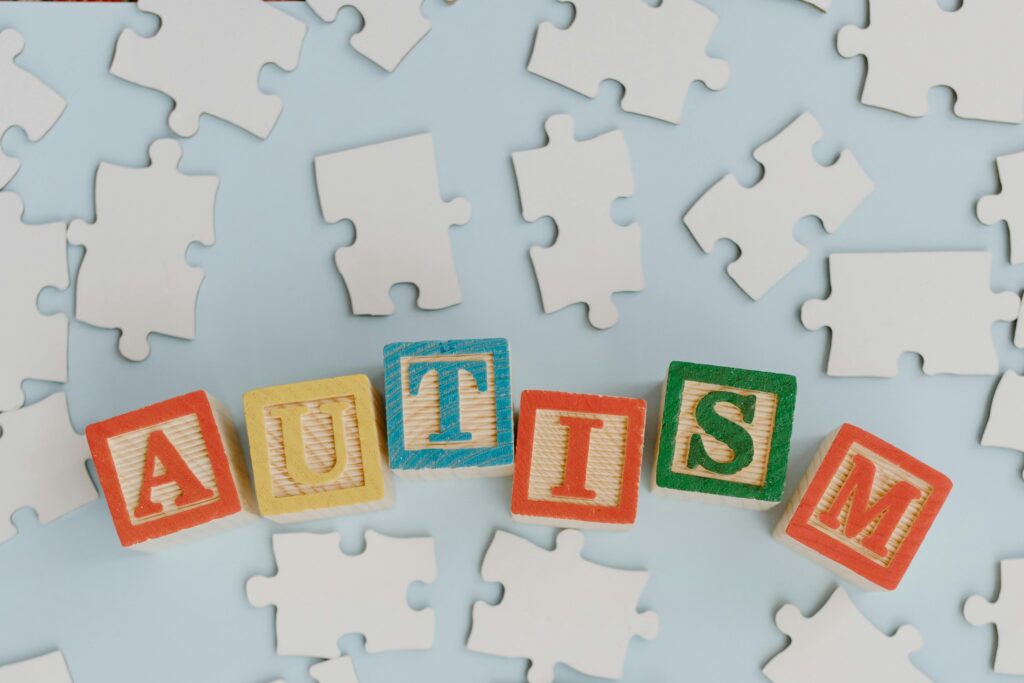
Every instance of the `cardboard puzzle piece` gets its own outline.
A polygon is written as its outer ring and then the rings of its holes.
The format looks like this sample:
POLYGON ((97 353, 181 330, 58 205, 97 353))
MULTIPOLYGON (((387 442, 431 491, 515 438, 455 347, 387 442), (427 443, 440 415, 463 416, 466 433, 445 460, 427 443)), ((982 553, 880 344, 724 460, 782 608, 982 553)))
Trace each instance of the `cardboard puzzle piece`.
POLYGON ((462 302, 449 233, 451 226, 467 224, 472 213, 469 202, 461 198, 450 201, 441 201, 433 140, 429 133, 315 157, 316 182, 323 215, 328 224, 350 219, 356 226, 357 237, 354 243, 337 251, 335 261, 349 291, 353 312, 358 315, 390 315, 395 310, 389 291, 394 284, 409 282, 417 286, 419 293, 417 303, 420 308, 430 310, 445 308, 462 302))
POLYGON ((159 550, 186 539, 196 539, 246 523, 254 518, 255 506, 252 502, 244 456, 228 409, 202 390, 145 407, 89 426, 86 432, 98 476, 119 538, 123 546, 145 551, 159 550))
POLYGON ((219 182, 217 177, 185 175, 177 170, 182 154, 180 143, 169 138, 155 141, 150 148, 151 165, 144 168, 129 168, 101 162, 96 176, 96 223, 74 220, 67 231, 70 243, 86 246, 86 254, 78 274, 76 298, 76 319, 97 327, 121 329, 118 351, 129 360, 142 361, 150 354, 148 335, 155 332, 185 339, 194 339, 196 323, 195 307, 204 272, 184 260, 190 244, 197 242, 210 247, 214 242, 214 205, 219 182))
POLYGON ((18 533, 11 520, 13 513, 24 507, 34 508, 40 524, 45 524, 99 498, 85 465, 90 455, 85 439, 74 430, 70 423, 65 395, 57 393, 27 407, 0 415, 0 543, 11 539, 18 533))
POLYGON ((995 625, 997 634, 997 648, 993 668, 996 673, 1016 675, 1024 675, 1024 559, 1009 559, 1000 561, 1000 592, 995 602, 990 602, 980 596, 971 596, 964 605, 964 615, 966 620, 973 625, 978 626, 989 624, 995 625))
MULTIPOLYGON (((15 64, 15 60, 25 47, 25 41, 18 31, 9 28, 0 31, 0 140, 9 129, 16 127, 23 130, 30 141, 38 141, 49 131, 61 116, 66 106, 65 100, 35 76, 15 64)), ((15 176, 20 167, 19 161, 6 155, 0 149, 0 190, 15 176)))
POLYGON ((1009 229, 1010 261, 1014 266, 1024 263, 1024 151, 1015 154, 998 157, 996 161, 1001 187, 1000 193, 981 198, 977 205, 976 211, 978 219, 985 225, 992 225, 1005 221, 1009 229))
POLYGON ((852 213, 874 190, 872 183, 849 150, 843 150, 836 163, 824 167, 814 159, 813 146, 824 136, 817 119, 805 112, 776 136, 756 149, 753 156, 764 168, 763 178, 751 187, 745 187, 731 174, 721 179, 696 202, 682 220, 705 253, 711 253, 718 240, 726 239, 735 243, 741 251, 740 257, 726 267, 729 275, 754 301, 760 298, 807 257, 808 249, 794 238, 793 231, 797 222, 808 215, 818 216, 828 234, 836 232, 852 213))
POLYGON ((26 225, 22 221, 24 207, 21 199, 14 193, 3 191, 0 195, 0 317, 4 322, 0 328, 0 411, 14 410, 24 405, 23 380, 30 379, 63 382, 67 381, 68 347, 68 319, 64 314, 42 315, 36 304, 41 290, 48 287, 63 289, 69 287, 66 224, 26 225))
POLYGON ((1020 420, 1024 412, 1024 377, 1011 371, 1006 371, 1000 379, 993 396, 988 419, 981 440, 982 446, 1006 448, 1024 452, 1024 421, 1020 420))
POLYGON ((408 539, 391 538, 369 530, 365 535, 365 551, 356 557, 341 553, 339 533, 315 534, 305 533, 275 534, 272 542, 279 573, 272 577, 255 576, 247 581, 246 590, 249 601, 255 607, 276 606, 277 654, 329 658, 340 656, 338 640, 346 634, 364 634, 366 651, 372 653, 399 650, 427 650, 433 645, 435 621, 432 609, 413 610, 406 601, 409 584, 434 582, 436 575, 434 540, 428 537, 408 539))
POLYGON ((804 2, 813 6, 826 13, 831 7, 832 0, 804 0, 804 2))
POLYGON ((73 683, 72 679, 62 652, 55 651, 48 654, 14 663, 0 666, 0 683, 73 683))
POLYGON ((930 683, 930 679, 914 666, 909 656, 924 644, 920 634, 913 626, 903 625, 891 637, 880 631, 859 611, 843 588, 838 587, 825 604, 813 617, 804 617, 795 605, 787 604, 778 611, 775 618, 778 629, 791 638, 791 644, 764 667, 763 673, 773 683, 866 683, 930 683))
POLYGON ((766 510, 782 501, 784 491, 798 382, 790 375, 672 361, 669 367, 664 391, 655 469, 651 487, 654 492, 680 498, 766 510))
POLYGON ((896 377, 900 355, 908 351, 922 355, 924 374, 992 375, 998 371, 998 359, 992 337, 992 322, 1016 320, 1021 298, 1012 292, 993 293, 990 287, 991 257, 990 252, 919 252, 911 253, 842 253, 829 256, 831 295, 828 299, 807 301, 801 309, 801 322, 811 331, 827 325, 833 331, 827 374, 834 376, 896 377))
POLYGON ((524 391, 521 396, 512 493, 511 512, 514 520, 565 527, 629 528, 636 520, 647 404, 641 399, 543 391, 524 391))
POLYGON ((609 328, 618 321, 618 311, 612 299, 613 293, 641 291, 645 287, 641 247, 641 227, 635 223, 624 227, 611 220, 610 209, 616 199, 633 195, 634 184, 628 148, 623 133, 616 130, 589 140, 576 141, 573 120, 569 115, 555 115, 546 120, 545 128, 550 142, 544 147, 512 153, 524 218, 532 222, 549 215, 558 226, 558 237, 551 247, 532 246, 530 253, 541 292, 544 312, 551 313, 578 302, 587 304, 590 324, 599 329, 609 328))
POLYGON ((708 57, 705 50, 718 23, 718 15, 693 0, 664 0, 657 8, 644 0, 562 0, 575 6, 575 20, 566 30, 545 22, 539 27, 528 67, 529 71, 592 98, 597 96, 601 83, 609 79, 619 82, 626 89, 621 104, 622 110, 674 123, 680 122, 687 94, 694 81, 702 81, 710 90, 721 90, 729 80, 729 66, 725 61, 708 57))
POLYGON ((853 425, 844 424, 823 441, 772 534, 777 540, 865 590, 894 590, 900 583, 952 489, 949 478, 887 442, 853 425))
MULTIPOLYGON (((310 677, 318 683, 359 683, 352 660, 346 656, 321 662, 310 667, 310 677)), ((272 683, 287 683, 282 679, 278 679, 272 683)))
POLYGON ((351 38, 351 44, 354 49, 389 72, 393 72, 407 55, 430 32, 431 24, 422 14, 423 0, 307 0, 307 4, 324 22, 333 22, 344 7, 354 7, 362 16, 365 26, 351 38))
POLYGON ((110 72, 127 81, 165 93, 176 102, 168 120, 171 130, 179 136, 190 137, 197 132, 201 114, 209 114, 233 124, 261 138, 266 138, 274 127, 283 107, 280 98, 261 92, 258 79, 264 66, 272 62, 287 72, 297 68, 307 29, 305 23, 260 0, 219 0, 213 4, 205 0, 138 0, 138 10, 158 15, 161 20, 160 30, 152 37, 143 37, 127 28, 119 35, 110 72))
POLYGON ((379 396, 366 375, 354 375, 259 389, 247 392, 243 398, 257 502, 262 515, 280 522, 293 522, 378 509, 391 506, 394 500, 384 438, 384 417, 379 396))
POLYGON ((637 604, 648 578, 648 572, 612 569, 581 558, 584 536, 578 530, 563 530, 557 536, 555 549, 551 551, 541 548, 518 536, 502 531, 497 531, 484 559, 481 572, 484 581, 503 583, 505 596, 497 606, 477 601, 472 610, 472 627, 467 646, 472 651, 506 657, 531 659, 527 679, 531 683, 554 683, 554 665, 563 663, 589 676, 617 679, 622 677, 630 641, 637 635, 649 640, 657 635, 660 621, 654 612, 637 613, 637 604))
POLYGON ((870 25, 865 28, 846 26, 839 31, 837 47, 843 57, 866 56, 868 68, 861 97, 862 103, 917 117, 927 114, 929 89, 947 85, 957 93, 953 112, 961 118, 1016 123, 1024 122, 1024 47, 1019 38, 1020 27, 1024 24, 1024 4, 1002 0, 965 0, 959 10, 949 12, 935 0, 870 0, 870 25))
POLYGON ((459 340, 391 343, 384 348, 384 366, 390 466, 395 473, 403 477, 480 476, 505 476, 511 474, 514 455, 512 401, 510 375, 509 346, 507 339, 467 339, 459 340))

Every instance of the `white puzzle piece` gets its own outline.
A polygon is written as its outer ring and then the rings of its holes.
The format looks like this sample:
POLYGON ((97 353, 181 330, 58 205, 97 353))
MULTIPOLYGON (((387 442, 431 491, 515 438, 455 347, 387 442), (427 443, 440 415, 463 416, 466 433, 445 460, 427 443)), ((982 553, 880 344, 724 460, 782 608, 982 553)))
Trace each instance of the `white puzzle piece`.
POLYGON ((825 12, 829 10, 831 6, 832 0, 805 0, 803 1, 825 12))
POLYGON ((496 606, 477 601, 473 608, 468 648, 473 651, 500 656, 531 659, 527 678, 530 683, 553 683, 555 664, 563 663, 587 675, 615 679, 621 678, 630 641, 636 634, 649 640, 658 635, 659 619, 653 611, 638 613, 636 607, 648 577, 648 572, 613 569, 589 562, 581 557, 585 537, 578 530, 563 530, 558 534, 555 551, 548 551, 510 533, 497 531, 484 559, 481 573, 485 581, 503 583, 504 599, 496 606))
POLYGON ((948 86, 956 92, 955 114, 962 118, 1018 123, 1024 121, 1024 43, 1020 39, 1024 18, 1024 3, 1007 0, 965 0, 959 10, 949 12, 935 0, 870 0, 869 27, 845 26, 838 34, 838 51, 843 57, 866 56, 868 68, 861 97, 862 103, 917 117, 927 114, 929 89, 938 86, 948 86))
POLYGON ((54 651, 45 655, 7 665, 0 666, 0 683, 73 683, 63 655, 60 651, 54 651))
POLYGON ((986 426, 981 439, 982 446, 1006 448, 1024 452, 1024 381, 1024 377, 1011 371, 1005 371, 998 384, 993 397, 986 426))
MULTIPOLYGON (((310 669, 310 677, 318 683, 359 683, 352 660, 346 656, 314 664, 310 669)), ((287 683, 282 679, 278 679, 272 683, 287 683)))
POLYGON ((835 376, 893 377, 897 374, 899 357, 906 351, 922 355, 924 374, 986 375, 998 372, 998 359, 992 337, 992 322, 1016 319, 1021 297, 1011 292, 993 293, 990 287, 991 255, 987 252, 918 252, 914 253, 858 253, 832 254, 829 259, 831 294, 828 299, 805 302, 800 317, 806 329, 815 330, 827 325, 833 331, 827 374, 835 376))
POLYGON ((63 382, 67 381, 68 345, 68 319, 64 314, 42 315, 36 304, 41 290, 48 287, 66 289, 69 285, 66 231, 66 224, 27 225, 22 222, 24 204, 16 194, 3 191, 0 195, 0 317, 3 321, 0 330, 0 411, 17 409, 24 404, 22 382, 27 379, 63 382))
POLYGON ((258 81, 263 67, 271 62, 287 72, 297 67, 307 28, 303 22, 260 0, 138 0, 139 10, 161 16, 161 29, 152 37, 143 37, 128 28, 119 35, 110 72, 124 80, 165 93, 176 102, 169 119, 170 128, 177 136, 190 137, 197 132, 201 114, 210 114, 240 127, 261 138, 267 138, 282 111, 281 98, 261 92, 258 81))
POLYGON ((774 683, 931 683, 911 662, 908 655, 921 648, 923 642, 919 632, 911 626, 901 626, 893 636, 888 636, 874 627, 855 606, 844 589, 837 587, 826 603, 813 617, 807 618, 794 605, 785 605, 777 613, 775 619, 778 629, 791 638, 791 644, 764 667, 763 674, 774 683))
POLYGON ((429 133, 315 157, 316 182, 324 219, 331 224, 347 219, 355 224, 357 236, 353 245, 336 250, 335 261, 349 291, 353 312, 358 315, 389 315, 395 311, 390 292, 392 285, 408 282, 418 286, 418 307, 430 310, 445 308, 461 302, 461 294, 449 234, 450 226, 467 224, 472 213, 469 202, 461 198, 450 201, 440 199, 434 144, 429 133))
POLYGON ((1010 260, 1013 265, 1024 263, 1024 151, 1015 154, 998 157, 996 162, 1001 186, 1000 193, 983 197, 978 203, 976 211, 979 220, 986 225, 992 225, 1005 221, 1009 227, 1010 260))
POLYGON ((307 0, 307 4, 326 22, 333 22, 344 7, 354 7, 362 16, 365 25, 350 41, 354 49, 389 72, 393 72, 402 61, 430 30, 431 24, 422 14, 423 0, 307 0))
POLYGON ((277 654, 329 658, 340 656, 338 640, 349 633, 364 634, 366 651, 371 653, 398 650, 426 650, 433 645, 435 625, 433 609, 415 610, 409 607, 406 598, 409 585, 416 582, 430 583, 437 577, 433 538, 398 539, 367 531, 364 552, 356 557, 343 554, 340 548, 340 535, 336 533, 321 534, 295 533, 273 535, 273 548, 279 572, 274 577, 251 577, 245 586, 249 602, 256 607, 276 606, 277 654))
POLYGON ((11 520, 13 513, 24 507, 35 509, 40 524, 46 524, 98 498, 98 494, 85 466, 90 454, 86 439, 75 432, 70 423, 65 395, 57 393, 29 406, 13 412, 0 414, 0 543, 12 538, 18 533, 11 520))
POLYGON ((611 219, 611 205, 616 199, 632 195, 634 188, 629 152, 623 132, 616 130, 589 140, 576 141, 573 120, 568 114, 549 117, 545 125, 549 141, 545 147, 516 152, 512 156, 524 218, 532 222, 548 215, 558 226, 558 237, 551 247, 531 246, 530 254, 540 288, 544 312, 551 313, 575 303, 586 303, 590 324, 599 329, 609 328, 618 321, 619 314, 611 296, 617 292, 636 292, 644 289, 640 226, 636 223, 623 227, 611 219))
POLYGON ((644 0, 559 0, 575 6, 575 20, 566 30, 545 22, 539 27, 528 67, 529 71, 592 98, 597 96, 601 83, 608 79, 618 81, 626 89, 621 102, 622 110, 676 123, 680 121, 688 91, 694 81, 702 81, 710 90, 721 90, 729 79, 729 66, 725 61, 708 57, 705 51, 718 22, 718 15, 693 0, 663 0, 657 8, 644 0))
POLYGON ((1001 560, 1000 565, 1000 591, 996 602, 991 603, 980 596, 971 596, 964 605, 964 616, 969 623, 976 626, 991 624, 995 625, 997 634, 997 649, 993 668, 996 673, 1018 675, 1024 675, 1024 558, 1001 560))
POLYGON ((844 150, 832 166, 820 166, 813 156, 813 146, 824 136, 818 121, 810 113, 804 113, 779 134, 755 150, 753 156, 764 168, 764 176, 754 187, 743 187, 733 174, 725 176, 701 197, 684 217, 684 222, 705 253, 709 253, 720 239, 732 240, 741 250, 741 256, 727 267, 728 274, 752 299, 757 300, 807 257, 808 250, 794 238, 793 231, 796 223, 805 216, 818 216, 828 233, 834 233, 873 190, 873 185, 850 151, 844 150))
POLYGON ((96 223, 73 220, 68 231, 69 242, 85 246, 87 251, 77 277, 76 319, 98 327, 121 329, 119 350, 126 359, 143 361, 149 354, 148 334, 155 332, 186 339, 195 338, 195 304, 204 275, 203 270, 188 265, 185 259, 187 249, 194 241, 210 247, 214 242, 214 205, 219 182, 216 176, 191 176, 177 171, 182 152, 178 141, 163 138, 150 145, 151 166, 134 169, 101 162, 96 179, 96 223))
MULTIPOLYGON (((14 59, 24 50, 25 42, 20 33, 13 29, 5 29, 0 32, 0 139, 13 127, 22 128, 30 141, 38 141, 49 131, 61 116, 66 106, 65 100, 36 77, 15 64, 14 59)), ((0 190, 12 179, 21 166, 16 159, 6 156, 0 149, 0 190)))

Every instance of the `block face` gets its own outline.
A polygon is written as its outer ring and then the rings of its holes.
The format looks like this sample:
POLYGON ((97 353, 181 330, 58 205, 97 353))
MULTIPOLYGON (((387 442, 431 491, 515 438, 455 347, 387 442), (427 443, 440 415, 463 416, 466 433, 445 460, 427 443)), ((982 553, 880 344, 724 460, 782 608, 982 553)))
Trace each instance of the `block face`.
POLYGON ((257 501, 262 514, 269 517, 383 504, 390 495, 385 479, 381 415, 378 397, 364 374, 257 389, 244 394, 244 404, 257 501))
POLYGON ((86 432, 96 469, 122 545, 130 546, 177 533, 241 512, 243 504, 231 461, 234 436, 222 433, 211 398, 200 390, 88 426, 86 432))
POLYGON ((510 471, 514 456, 509 347, 506 339, 469 339, 388 344, 384 349, 385 383, 390 461, 392 469, 400 474, 438 474, 490 469, 499 474, 510 471))
POLYGON ((642 456, 646 403, 640 399, 540 391, 524 391, 521 398, 512 500, 512 514, 517 518, 567 526, 606 525, 629 525, 635 521, 642 456))
POLYGON ((897 587, 952 488, 952 483, 946 476, 866 431, 848 424, 841 427, 811 466, 779 528, 786 537, 851 572, 870 584, 889 590, 897 587))
POLYGON ((796 378, 790 375, 680 362, 670 364, 666 382, 654 484, 655 490, 721 497, 770 505, 782 501, 797 391, 796 378))

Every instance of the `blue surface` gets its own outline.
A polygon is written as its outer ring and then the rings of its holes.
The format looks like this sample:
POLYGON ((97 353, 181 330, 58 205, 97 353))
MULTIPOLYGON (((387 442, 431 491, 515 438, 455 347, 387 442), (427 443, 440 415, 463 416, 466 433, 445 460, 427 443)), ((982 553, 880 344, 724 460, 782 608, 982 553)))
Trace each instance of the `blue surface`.
MULTIPOLYGON (((972 214, 976 199, 997 190, 994 157, 1023 147, 1018 127, 955 119, 948 90, 932 93, 930 116, 915 120, 857 103, 865 65, 834 53, 837 27, 867 21, 863 0, 840 0, 827 16, 796 0, 706 0, 722 19, 709 51, 730 61, 733 79, 720 94, 694 87, 680 127, 620 112, 620 87, 608 83, 594 102, 525 71, 535 27, 544 19, 567 24, 572 8, 549 0, 462 0, 453 7, 427 0, 433 31, 392 76, 386 74, 347 46, 360 19, 352 12, 325 26, 303 5, 286 8, 312 23, 299 69, 291 75, 267 68, 261 84, 284 98, 284 114, 267 142, 208 117, 185 146, 184 169, 221 176, 215 247, 192 249, 190 259, 208 272, 198 304, 198 338, 190 343, 154 336, 152 357, 136 365, 116 353, 116 333, 71 323, 69 398, 76 427, 167 397, 203 387, 227 402, 241 426, 241 396, 249 388, 364 371, 381 387, 383 344, 402 339, 509 337, 514 355, 513 387, 644 396, 651 404, 644 491, 637 526, 626 534, 589 533, 585 555, 607 564, 652 571, 641 607, 657 609, 663 626, 656 641, 634 641, 627 664, 628 681, 758 681, 760 667, 788 641, 773 625, 773 613, 787 601, 810 613, 822 603, 837 579, 773 541, 769 533, 782 509, 762 513, 653 498, 647 491, 660 384, 671 359, 789 372, 800 381, 788 490, 792 490, 821 437, 846 420, 871 430, 951 476, 956 488, 901 587, 895 594, 852 593, 856 602, 882 630, 913 622, 925 639, 914 661, 937 681, 1000 681, 990 671, 994 631, 969 626, 959 614, 969 594, 995 595, 998 559, 1024 554, 1022 456, 977 445, 995 378, 923 377, 917 358, 905 357, 897 381, 833 379, 823 376, 828 334, 803 330, 796 315, 801 302, 827 294, 826 253, 841 250, 992 249, 995 289, 1020 290, 1024 273, 1008 267, 1006 227, 984 228, 972 214), (332 252, 354 239, 351 226, 326 226, 319 213, 312 171, 314 155, 429 130, 436 136, 443 195, 471 200, 474 220, 451 232, 465 303, 441 312, 416 311, 411 287, 395 288, 396 314, 384 319, 353 318, 332 252), (509 153, 544 144, 543 120, 558 111, 575 115, 581 137, 621 127, 632 150, 637 193, 613 207, 615 219, 643 225, 647 291, 619 296, 621 323, 607 332, 590 329, 582 306, 543 316, 526 249, 554 238, 551 221, 528 225, 521 219, 509 153), (755 305, 723 273, 736 251, 726 246, 705 257, 683 227, 679 217, 719 176, 732 171, 749 184, 760 175, 750 152, 805 110, 812 111, 828 133, 819 158, 830 162, 841 147, 852 148, 878 189, 834 237, 806 219, 796 233, 812 250, 809 260, 755 305)), ((21 534, 0 547, 0 662, 63 647, 78 683, 260 683, 281 675, 304 682, 308 660, 275 657, 271 610, 249 607, 242 587, 247 576, 274 573, 269 534, 281 527, 266 521, 156 556, 121 550, 104 506, 99 503, 43 528, 28 510, 15 515, 21 534)), ((170 99, 111 77, 107 71, 117 33, 126 25, 150 32, 158 22, 130 7, 4 3, 0 23, 20 28, 28 43, 21 61, 70 101, 64 117, 42 142, 30 145, 19 131, 6 136, 3 147, 25 162, 10 188, 24 196, 29 222, 93 217, 92 180, 99 160, 141 167, 151 140, 165 135, 170 99)), ((478 564, 494 530, 501 527, 550 545, 551 529, 513 524, 508 513, 510 479, 397 483, 398 506, 390 511, 302 525, 297 529, 341 531, 347 551, 360 549, 363 530, 437 537, 439 581, 410 589, 413 603, 434 605, 439 627, 432 651, 366 656, 358 636, 342 640, 365 682, 521 681, 527 663, 470 653, 464 647, 473 600, 497 601, 501 587, 480 581, 478 564)), ((1004 367, 1022 370, 1022 356, 1010 344, 1011 326, 997 323, 993 331, 1004 367)), ((71 293, 46 292, 42 309, 71 311, 71 293)), ((559 681, 588 680, 563 667, 559 681)), ((54 389, 32 384, 33 401, 54 389)))

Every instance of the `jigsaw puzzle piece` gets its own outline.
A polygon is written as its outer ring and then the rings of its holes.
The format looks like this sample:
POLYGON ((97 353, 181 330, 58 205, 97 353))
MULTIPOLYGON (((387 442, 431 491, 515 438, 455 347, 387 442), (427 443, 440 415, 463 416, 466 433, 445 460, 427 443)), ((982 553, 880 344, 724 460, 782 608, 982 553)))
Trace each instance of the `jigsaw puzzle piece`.
POLYGON ((44 655, 6 665, 0 666, 0 683, 73 683, 72 679, 62 652, 55 651, 44 655))
POLYGON ((356 8, 363 17, 364 26, 350 41, 354 49, 389 72, 393 72, 414 47, 430 32, 431 24, 422 14, 423 0, 307 0, 307 4, 325 22, 333 22, 345 6, 356 8))
POLYGON ((834 233, 873 190, 873 185, 852 154, 845 149, 832 166, 821 166, 814 158, 813 147, 825 134, 811 113, 804 113, 779 134, 755 150, 753 157, 764 167, 764 176, 756 185, 746 188, 732 174, 724 177, 699 199, 684 217, 684 222, 704 252, 709 254, 720 239, 727 239, 736 243, 741 251, 739 258, 727 266, 728 275, 753 299, 757 300, 805 259, 809 251, 792 236, 795 225, 804 216, 817 216, 828 233, 834 233))
POLYGON ((469 202, 461 198, 450 201, 441 201, 433 140, 429 133, 315 157, 317 187, 325 220, 331 224, 348 218, 356 225, 357 237, 353 245, 337 250, 335 261, 349 291, 353 312, 357 315, 389 315, 395 311, 389 290, 396 284, 408 282, 417 286, 419 293, 417 304, 421 309, 434 310, 458 304, 462 299, 449 236, 450 226, 467 224, 472 213, 469 202))
POLYGON ((214 243, 214 205, 219 182, 216 176, 190 176, 177 171, 182 154, 180 143, 169 138, 154 142, 150 148, 151 165, 144 168, 127 168, 101 162, 96 179, 96 223, 73 220, 68 231, 69 242, 85 246, 87 251, 79 271, 76 298, 76 318, 100 328, 119 328, 122 332, 118 347, 123 357, 140 362, 149 356, 148 334, 155 332, 186 339, 195 337, 195 305, 204 274, 202 269, 187 265, 185 252, 194 241, 209 247, 214 243))
MULTIPOLYGON (((13 29, 4 29, 0 34, 0 139, 11 127, 18 127, 23 130, 30 141, 38 141, 52 128, 66 108, 65 100, 36 77, 16 65, 13 60, 24 50, 25 42, 20 33, 13 29)), ((20 161, 5 155, 0 149, 0 190, 12 179, 20 167, 20 161)))
POLYGON ((679 122, 689 88, 694 81, 701 81, 712 90, 723 89, 729 77, 729 66, 725 61, 708 57, 705 50, 718 22, 718 15, 693 0, 664 0, 657 8, 642 0, 560 0, 573 4, 576 10, 574 22, 564 30, 546 22, 539 27, 528 67, 529 71, 592 98, 597 96, 601 82, 611 79, 621 83, 625 90, 621 105, 624 111, 645 115, 673 123, 679 122))
POLYGON ((258 79, 264 66, 272 62, 287 72, 297 67, 307 28, 303 22, 259 0, 138 0, 138 10, 158 15, 161 20, 161 29, 152 37, 143 37, 127 28, 119 36, 110 70, 112 74, 130 82, 165 93, 176 102, 168 121, 171 130, 184 138, 197 133, 201 114, 210 114, 244 129, 261 138, 266 138, 274 127, 283 107, 279 97, 261 92, 258 79))
POLYGON ((339 656, 338 639, 350 633, 363 633, 367 652, 430 649, 434 639, 434 615, 431 609, 413 610, 406 602, 408 586, 416 582, 430 583, 436 579, 436 563, 433 538, 398 539, 367 531, 365 552, 357 556, 345 556, 340 549, 340 534, 274 534, 273 545, 279 573, 273 577, 255 576, 247 581, 246 592, 250 603, 256 607, 277 606, 277 654, 330 658, 339 656))
POLYGON ((46 524, 99 498, 85 465, 90 456, 85 438, 75 432, 71 425, 64 393, 56 393, 39 402, 12 412, 0 414, 0 523, 0 543, 12 538, 18 533, 11 520, 13 513, 24 507, 34 508, 40 524, 46 524))
POLYGON ((794 605, 785 605, 777 612, 775 620, 779 630, 791 638, 791 644, 764 667, 763 673, 773 683, 865 683, 931 683, 910 661, 908 656, 922 647, 923 641, 918 631, 911 626, 901 626, 893 636, 887 636, 874 627, 855 606, 844 589, 837 587, 826 603, 813 617, 807 618, 794 605))
POLYGON ((1012 265, 1024 264, 1024 151, 1015 154, 998 157, 996 162, 1001 185, 1000 193, 983 197, 978 203, 976 211, 979 220, 986 225, 993 225, 1004 220, 1009 227, 1010 259, 1012 265))
POLYGON ((645 287, 641 251, 641 227, 635 223, 624 227, 611 220, 610 208, 615 199, 632 195, 634 188, 629 152, 623 132, 616 130, 589 140, 575 140, 573 119, 566 114, 549 117, 545 125, 549 141, 546 147, 512 153, 524 219, 533 222, 545 216, 552 216, 558 228, 558 237, 551 247, 532 246, 530 254, 541 291, 544 312, 551 313, 575 303, 586 303, 591 325, 602 330, 618 322, 619 313, 612 299, 613 293, 642 291, 645 287))
POLYGON ((617 570, 592 563, 580 557, 585 537, 577 530, 563 530, 558 534, 555 551, 548 551, 512 534, 500 530, 496 533, 483 562, 481 573, 484 580, 504 584, 504 598, 496 606, 480 602, 474 604, 472 616, 473 626, 467 645, 470 650, 505 657, 520 657, 532 660, 527 677, 529 683, 553 683, 555 664, 564 663, 587 675, 616 679, 621 678, 630 641, 636 634, 649 640, 657 635, 660 621, 654 612, 637 613, 636 606, 647 580, 648 572, 617 570))
POLYGON ((996 673, 1018 675, 1024 675, 1024 559, 1009 559, 1000 561, 1001 588, 998 599, 992 604, 980 596, 971 596, 964 605, 964 617, 971 625, 979 626, 990 624, 996 625, 998 646, 993 667, 996 673))
POLYGON ((801 319, 806 329, 815 330, 827 325, 832 331, 832 344, 828 364, 828 375, 890 377, 897 375, 899 358, 905 351, 922 355, 924 374, 987 375, 998 371, 998 360, 991 332, 992 322, 1016 320, 1021 298, 1012 292, 993 293, 990 287, 991 255, 987 252, 920 252, 912 253, 860 253, 832 254, 829 259, 832 293, 828 299, 808 301, 802 306, 801 319))
POLYGON ((1020 420, 1024 412, 1024 377, 1011 371, 1006 371, 1002 376, 994 393, 986 426, 980 442, 984 446, 1006 448, 1024 452, 1024 421, 1020 420))
POLYGON ((1 192, 0 197, 0 317, 4 322, 0 329, 0 411, 13 410, 24 405, 24 396, 21 386, 25 379, 64 382, 67 378, 68 319, 64 314, 42 315, 37 307, 37 300, 42 289, 49 287, 66 289, 69 285, 66 232, 66 224, 27 225, 22 222, 24 206, 19 196, 10 192, 1 192))
MULTIPOLYGON (((347 657, 341 657, 335 659, 324 661, 310 667, 310 677, 318 683, 358 683, 358 679, 351 659, 347 657)), ((287 683, 282 679, 278 679, 272 683, 287 683)))

